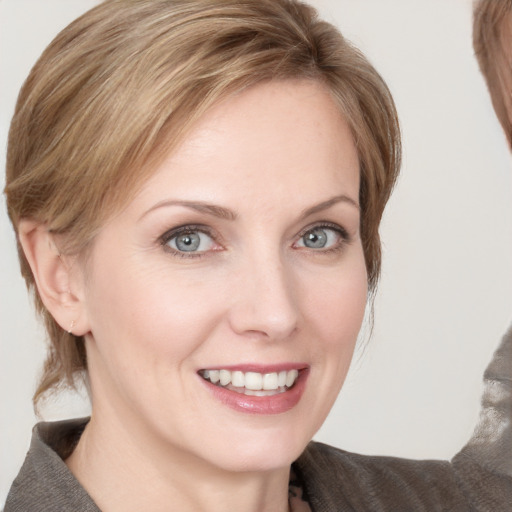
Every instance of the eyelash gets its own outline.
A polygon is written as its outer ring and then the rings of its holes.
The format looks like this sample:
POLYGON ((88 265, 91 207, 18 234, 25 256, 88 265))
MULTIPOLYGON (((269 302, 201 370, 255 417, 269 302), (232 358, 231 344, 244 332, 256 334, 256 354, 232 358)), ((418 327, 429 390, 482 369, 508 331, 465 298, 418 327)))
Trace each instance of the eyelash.
MULTIPOLYGON (((314 230, 323 229, 334 231, 339 236, 340 240, 332 247, 324 249, 309 249, 314 254, 331 254, 339 252, 343 250, 345 246, 351 242, 351 238, 346 229, 339 225, 327 222, 321 222, 305 227, 297 236, 298 240, 302 239, 307 233, 314 230)), ((308 249, 307 247, 301 248, 302 249, 308 249)))
MULTIPOLYGON (((215 250, 211 251, 194 251, 186 252, 173 249, 168 245, 171 240, 180 236, 199 232, 205 234, 211 238, 213 242, 220 245, 213 230, 207 226, 197 224, 189 224, 180 226, 167 231, 157 239, 159 243, 164 249, 164 251, 175 257, 182 258, 200 258, 204 257, 210 252, 216 252, 215 250)), ((313 249, 306 247, 295 248, 298 250, 305 250, 309 249, 312 253, 325 254, 335 253, 343 250, 346 244, 351 243, 351 238, 347 231, 339 225, 327 222, 321 222, 306 227, 297 234, 296 239, 300 240, 309 232, 318 229, 326 229, 334 231, 341 240, 332 247, 325 249, 313 249)))

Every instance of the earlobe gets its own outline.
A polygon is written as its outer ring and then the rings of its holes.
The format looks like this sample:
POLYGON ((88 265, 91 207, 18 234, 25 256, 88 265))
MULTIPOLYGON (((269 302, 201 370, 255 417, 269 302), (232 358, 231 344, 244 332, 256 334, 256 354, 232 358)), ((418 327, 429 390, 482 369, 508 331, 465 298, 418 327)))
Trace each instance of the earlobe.
POLYGON ((45 306, 58 324, 65 330, 79 336, 84 335, 88 330, 82 292, 76 278, 76 269, 72 264, 72 260, 68 257, 61 255, 55 242, 54 237, 43 224, 29 220, 22 220, 19 224, 18 231, 20 243, 33 274, 38 292, 45 306))

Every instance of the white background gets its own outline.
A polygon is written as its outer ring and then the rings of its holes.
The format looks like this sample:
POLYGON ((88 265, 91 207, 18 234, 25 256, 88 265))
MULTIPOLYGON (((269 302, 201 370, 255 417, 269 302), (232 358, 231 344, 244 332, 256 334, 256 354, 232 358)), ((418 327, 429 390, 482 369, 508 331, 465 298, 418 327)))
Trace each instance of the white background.
MULTIPOLYGON (((471 0, 318 0, 311 2, 352 41, 363 50, 388 82, 398 106, 404 137, 403 176, 390 203, 381 229, 384 246, 383 274, 377 302, 375 331, 365 351, 356 357, 344 390, 317 439, 354 451, 417 458, 451 458, 470 435, 477 417, 482 372, 512 317, 512 166, 504 137, 495 118, 471 48, 471 0)), ((44 333, 36 322, 18 270, 13 234, 5 212, 5 199, 1 197, 0 216, 0 507, 25 454, 35 419, 31 406, 31 397, 44 353, 44 333)), ((0 158, 4 167, 7 130, 18 89, 39 54, 61 28, 92 5, 95 0, 0 0, 0 158)), ((67 397, 45 408, 45 420, 87 414, 87 406, 79 399, 67 397)))

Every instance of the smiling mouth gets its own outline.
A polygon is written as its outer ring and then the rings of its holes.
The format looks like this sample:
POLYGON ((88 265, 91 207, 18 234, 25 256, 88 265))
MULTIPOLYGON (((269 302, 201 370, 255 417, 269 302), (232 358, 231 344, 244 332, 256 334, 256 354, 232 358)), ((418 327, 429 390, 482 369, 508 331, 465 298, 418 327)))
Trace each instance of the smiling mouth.
POLYGON ((201 377, 207 381, 220 387, 242 394, 250 396, 271 396, 285 392, 293 387, 299 375, 299 370, 295 369, 269 373, 233 371, 223 369, 218 370, 202 370, 198 372, 201 377))

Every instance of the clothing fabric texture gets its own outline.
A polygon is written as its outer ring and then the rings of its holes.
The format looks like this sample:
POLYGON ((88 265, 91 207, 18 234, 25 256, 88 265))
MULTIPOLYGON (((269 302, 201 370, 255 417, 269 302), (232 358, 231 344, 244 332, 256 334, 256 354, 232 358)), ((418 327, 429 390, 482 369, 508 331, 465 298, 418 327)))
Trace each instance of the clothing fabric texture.
MULTIPOLYGON (((512 328, 503 339, 484 375, 484 391, 480 420, 470 441, 450 462, 430 460, 417 461, 392 457, 367 456, 347 452, 313 441, 291 468, 296 478, 295 486, 302 491, 302 499, 308 502, 313 512, 506 512, 512 509, 512 328)), ((27 457, 8 495, 4 512, 57 512, 62 511, 99 512, 99 508, 65 465, 64 460, 71 453, 87 423, 88 419, 36 424, 27 457)))

